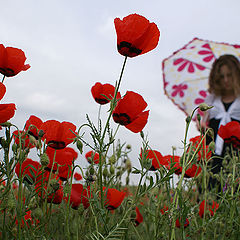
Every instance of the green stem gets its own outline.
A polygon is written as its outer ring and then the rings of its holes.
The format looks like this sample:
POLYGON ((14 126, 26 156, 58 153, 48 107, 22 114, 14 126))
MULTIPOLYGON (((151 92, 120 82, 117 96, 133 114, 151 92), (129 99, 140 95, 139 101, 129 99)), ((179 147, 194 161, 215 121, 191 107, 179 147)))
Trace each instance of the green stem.
POLYGON ((98 173, 100 189, 101 201, 101 206, 103 209, 104 205, 103 187, 103 177, 102 173, 103 161, 103 157, 102 152, 103 154, 104 141, 105 135, 108 128, 111 117, 117 101, 116 100, 117 93, 119 89, 122 78, 126 63, 127 57, 125 57, 124 61, 120 75, 119 79, 116 83, 115 94, 114 92, 114 97, 111 103, 112 104, 110 110, 108 118, 106 122, 102 137, 101 136, 100 145, 99 162, 99 166, 98 173))

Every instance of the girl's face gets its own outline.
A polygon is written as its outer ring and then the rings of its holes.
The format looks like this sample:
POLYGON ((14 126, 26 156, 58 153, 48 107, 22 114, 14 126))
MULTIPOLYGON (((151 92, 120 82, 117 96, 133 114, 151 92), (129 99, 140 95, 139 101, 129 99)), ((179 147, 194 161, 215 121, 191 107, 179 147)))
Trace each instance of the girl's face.
POLYGON ((222 65, 224 66, 221 66, 220 70, 221 84, 223 89, 227 92, 232 91, 233 89, 233 77, 232 72, 228 66, 226 65, 222 65))

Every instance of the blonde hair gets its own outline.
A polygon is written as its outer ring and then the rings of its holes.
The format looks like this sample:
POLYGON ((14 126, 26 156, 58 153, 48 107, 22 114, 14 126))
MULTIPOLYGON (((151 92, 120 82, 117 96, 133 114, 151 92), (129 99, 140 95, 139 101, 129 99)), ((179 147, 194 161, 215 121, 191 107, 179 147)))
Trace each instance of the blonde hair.
POLYGON ((212 66, 212 68, 209 77, 209 92, 215 94, 216 96, 220 96, 223 95, 224 89, 221 84, 221 77, 220 68, 224 65, 228 66, 228 67, 231 71, 233 79, 233 85, 234 95, 237 97, 240 93, 240 62, 235 56, 228 54, 220 56, 218 59, 216 59, 212 66))

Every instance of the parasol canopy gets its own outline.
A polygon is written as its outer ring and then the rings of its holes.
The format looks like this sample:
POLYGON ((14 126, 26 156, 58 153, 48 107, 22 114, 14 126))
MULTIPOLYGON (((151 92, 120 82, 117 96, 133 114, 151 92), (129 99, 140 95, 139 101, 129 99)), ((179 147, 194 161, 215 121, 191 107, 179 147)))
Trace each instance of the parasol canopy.
MULTIPOLYGON (((208 94, 208 78, 213 62, 222 55, 227 54, 231 54, 239 58, 240 58, 240 45, 233 45, 225 43, 216 42, 195 38, 182 48, 173 53, 171 56, 163 60, 162 65, 163 75, 164 91, 168 98, 183 111, 186 115, 190 115, 195 108, 204 101, 208 94)), ((197 111, 202 115, 201 110, 197 111)))

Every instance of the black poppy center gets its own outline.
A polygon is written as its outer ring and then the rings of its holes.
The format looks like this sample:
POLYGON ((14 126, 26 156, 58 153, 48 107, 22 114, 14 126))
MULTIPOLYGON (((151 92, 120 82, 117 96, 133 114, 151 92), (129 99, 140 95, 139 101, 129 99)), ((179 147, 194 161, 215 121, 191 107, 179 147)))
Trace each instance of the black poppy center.
POLYGON ((104 104, 108 103, 109 101, 105 98, 95 98, 95 101, 98 103, 103 105, 104 104))
POLYGON ((4 75, 8 77, 13 76, 15 75, 14 70, 13 70, 9 68, 0 68, 0 72, 4 75))
POLYGON ((62 149, 66 147, 66 146, 65 142, 61 141, 58 141, 52 140, 48 142, 49 147, 56 149, 62 149))
POLYGON ((231 144, 232 144, 234 148, 240 148, 240 138, 239 140, 236 136, 232 136, 229 138, 224 139, 226 143, 231 144))
POLYGON ((134 46, 130 43, 125 41, 121 41, 123 42, 119 42, 121 43, 117 45, 118 50, 122 55, 130 57, 134 57, 140 55, 142 51, 142 50, 134 46))
POLYGON ((32 132, 33 131, 28 131, 28 134, 32 136, 37 140, 38 140, 38 135, 32 132))
POLYGON ((115 122, 120 124, 121 125, 127 125, 131 123, 131 119, 130 118, 126 113, 122 113, 118 114, 119 113, 113 113, 113 118, 115 122))

